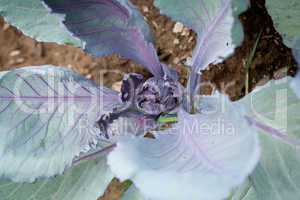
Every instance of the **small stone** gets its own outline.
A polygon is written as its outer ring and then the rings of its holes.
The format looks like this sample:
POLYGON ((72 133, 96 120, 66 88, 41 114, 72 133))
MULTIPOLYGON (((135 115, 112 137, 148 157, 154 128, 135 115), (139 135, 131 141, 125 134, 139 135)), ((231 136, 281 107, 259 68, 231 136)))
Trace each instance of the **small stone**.
POLYGON ((14 51, 11 51, 9 55, 12 57, 14 57, 20 55, 21 51, 17 50, 12 50, 14 51))
POLYGON ((92 77, 92 74, 89 74, 87 75, 86 76, 87 79, 92 79, 93 75, 92 77))
POLYGON ((10 28, 10 25, 7 23, 6 22, 3 26, 3 31, 5 31, 10 28))
POLYGON ((281 79, 286 76, 287 76, 288 72, 288 68, 284 67, 286 68, 282 68, 276 71, 275 71, 274 75, 273 75, 275 80, 281 79))
POLYGON ((175 38, 177 39, 174 39, 173 43, 176 45, 180 43, 179 39, 175 38))
POLYGON ((148 13, 149 11, 148 7, 146 6, 142 6, 142 8, 143 12, 148 13))
POLYGON ((119 92, 121 91, 122 81, 118 81, 120 82, 116 82, 112 85, 112 89, 119 92))
POLYGON ((174 26, 173 31, 175 33, 181 33, 183 31, 184 27, 182 23, 178 22, 176 22, 174 26))
POLYGON ((173 61, 174 64, 176 64, 180 63, 180 60, 177 56, 173 61))
POLYGON ((188 28, 184 28, 181 34, 183 36, 189 36, 190 32, 188 28))

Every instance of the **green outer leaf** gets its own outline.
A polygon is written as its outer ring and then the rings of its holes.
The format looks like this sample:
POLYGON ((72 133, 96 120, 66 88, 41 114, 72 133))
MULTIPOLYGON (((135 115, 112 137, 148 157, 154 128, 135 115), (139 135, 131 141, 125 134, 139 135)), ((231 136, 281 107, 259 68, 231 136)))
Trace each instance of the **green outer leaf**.
POLYGON ((243 200, 257 200, 257 197, 255 191, 253 187, 251 187, 247 193, 243 198, 243 200))
POLYGON ((121 199, 122 200, 148 200, 146 199, 145 199, 134 185, 132 185, 124 194, 121 199))
POLYGON ((234 195, 234 196, 228 199, 229 200, 258 200, 257 197, 257 195, 254 188, 251 186, 245 194, 242 195, 244 196, 238 196, 234 195))
POLYGON ((59 44, 71 44, 78 47, 83 47, 83 44, 80 40, 73 36, 71 34, 62 23, 64 16, 62 15, 50 13, 50 10, 43 5, 41 0, 0 0, 0 15, 4 17, 6 21, 16 27, 20 30, 26 35, 32 37, 38 41, 49 42, 55 42, 59 44))
POLYGON ((267 0, 266 2, 266 6, 268 11, 272 18, 276 29, 283 37, 285 44, 290 47, 293 47, 295 39, 295 38, 299 38, 300 34, 300 11, 299 13, 300 8, 300 4, 299 0, 267 0))
POLYGON ((292 140, 294 145, 288 143, 281 138, 271 137, 270 133, 260 131, 260 138, 262 153, 260 162, 256 169, 250 177, 250 181, 252 185, 251 189, 251 198, 238 198, 233 200, 243 199, 244 200, 267 200, 271 199, 280 200, 300 200, 300 171, 299 173, 300 163, 299 149, 300 141, 300 118, 299 114, 300 108, 300 100, 290 88, 291 78, 285 78, 284 80, 272 81, 266 86, 255 91, 245 98, 238 102, 238 104, 246 105, 248 115, 267 125, 280 131, 288 136, 292 140))
POLYGON ((55 199, 60 200, 95 200, 102 195, 109 184, 114 177, 106 164, 106 158, 99 158, 101 159, 91 161, 87 161, 83 162, 77 166, 70 169, 60 176, 53 178, 39 180, 33 183, 14 183, 10 181, 0 180, 0 196, 1 200, 51 200, 55 199))
POLYGON ((226 199, 229 200, 256 200, 256 194, 254 188, 253 188, 249 179, 247 179, 244 184, 237 188, 230 198, 226 199))
POLYGON ((293 52, 298 63, 299 65, 300 63, 300 11, 299 13, 300 7, 300 1, 298 0, 267 0, 266 5, 267 9, 273 20, 276 30, 282 35, 284 42, 288 47, 293 48, 293 52))

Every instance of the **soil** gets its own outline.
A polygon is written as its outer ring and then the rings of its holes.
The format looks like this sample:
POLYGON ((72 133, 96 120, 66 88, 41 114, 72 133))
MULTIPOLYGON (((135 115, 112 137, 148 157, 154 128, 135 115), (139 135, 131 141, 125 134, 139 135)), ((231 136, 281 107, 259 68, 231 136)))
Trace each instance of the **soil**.
MULTIPOLYGON (((222 91, 227 93, 232 100, 236 100, 244 96, 246 92, 249 92, 258 85, 262 85, 271 79, 279 79, 288 74, 293 76, 297 70, 295 61, 292 56, 291 50, 282 43, 282 38, 276 31, 273 26, 272 20, 265 9, 264 0, 252 0, 250 9, 241 15, 240 19, 243 25, 245 33, 245 38, 241 46, 237 48, 233 55, 220 64, 213 66, 203 72, 202 81, 210 82, 219 89, 223 89, 223 85, 230 85, 222 91), (247 70, 246 65, 260 32, 261 33, 254 57, 247 70), (245 82, 247 73, 249 77, 249 91, 246 91, 245 82)), ((20 32, 0 19, 0 70, 8 70, 15 67, 49 64, 68 67, 80 73, 85 76, 109 87, 113 86, 121 80, 123 73, 134 72, 141 73, 147 76, 151 75, 134 62, 123 59, 116 55, 100 58, 93 58, 86 54, 81 50, 71 46, 37 42, 25 36, 20 32), (116 69, 122 73, 114 73, 116 69)), ((187 68, 184 64, 191 55, 196 42, 196 34, 192 31, 184 27, 179 32, 174 30, 175 22, 164 16, 160 15, 159 10, 153 6, 153 0, 131 0, 138 7, 144 15, 152 30, 156 41, 156 48, 161 61, 168 64, 178 71, 181 76, 181 82, 185 85, 188 72, 187 68)), ((113 182, 101 200, 118 200, 122 191, 122 184, 116 181, 113 182)), ((203 88, 203 92, 206 94, 211 94, 211 88, 203 88)))
MULTIPOLYGON (((233 55, 222 63, 215 66, 212 66, 207 70, 203 72, 202 81, 212 82, 218 89, 229 95, 232 100, 238 100, 257 86, 263 85, 272 79, 280 79, 287 75, 295 75, 297 68, 297 64, 293 57, 291 50, 284 45, 281 37, 274 27, 272 20, 265 7, 265 0, 251 0, 251 6, 247 11, 240 15, 240 21, 242 22, 245 34, 244 40, 241 46, 236 49, 233 55), (259 37, 259 39, 253 59, 250 63, 247 71, 247 66, 246 64, 250 57, 251 53, 255 47, 255 43, 259 37), (247 73, 249 77, 249 88, 246 92, 246 77, 247 73)), ((212 92, 207 88, 203 90, 206 94, 212 92)))

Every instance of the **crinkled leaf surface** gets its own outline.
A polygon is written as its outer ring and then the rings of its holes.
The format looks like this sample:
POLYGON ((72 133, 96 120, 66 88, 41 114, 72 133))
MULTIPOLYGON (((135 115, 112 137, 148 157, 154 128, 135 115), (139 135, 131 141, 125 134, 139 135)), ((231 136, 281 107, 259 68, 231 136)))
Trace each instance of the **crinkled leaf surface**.
MULTIPOLYGON (((259 146, 255 131, 249 127, 248 123, 243 117, 241 112, 232 107, 228 100, 224 100, 227 104, 226 110, 214 109, 214 104, 208 112, 195 115, 191 115, 182 110, 179 113, 179 121, 173 128, 154 133, 157 139, 135 138, 127 137, 117 143, 117 147, 108 155, 108 163, 115 175, 122 180, 131 179, 143 195, 147 198, 158 200, 180 200, 184 199, 195 200, 200 200, 223 199, 228 196, 232 188, 242 183, 253 169, 259 158, 259 146)), ((210 99, 204 99, 201 101, 211 105, 210 99)))
POLYGON ((62 173, 65 169, 71 165, 74 157, 95 147, 98 141, 102 141, 104 137, 96 125, 97 121, 103 113, 111 112, 114 107, 119 105, 119 100, 118 93, 103 87, 99 87, 92 82, 77 74, 70 70, 49 66, 16 69, 2 74, 0 81, 0 176, 17 181, 32 181, 39 177, 47 177, 62 173))
POLYGON ((191 64, 193 68, 193 72, 190 77, 190 81, 189 86, 192 93, 195 88, 198 80, 197 73, 198 73, 212 63, 217 63, 223 61, 228 56, 233 53, 235 47, 240 44, 243 38, 243 33, 241 25, 238 20, 237 15, 244 11, 248 5, 246 0, 239 1, 237 0, 174 0, 155 0, 155 5, 160 8, 161 12, 173 18, 174 20, 181 21, 198 33, 197 45, 193 53, 191 64))
POLYGON ((0 0, 0 15, 4 17, 6 21, 21 30, 24 34, 32 37, 39 41, 48 42, 55 42, 61 44, 71 44, 76 46, 83 47, 83 43, 79 40, 72 36, 71 34, 61 23, 64 17, 63 15, 55 14, 50 14, 50 11, 44 6, 40 0, 28 0, 24 1, 20 0, 0 0))
POLYGON ((92 1, 88 0, 81 0, 77 1, 67 0, 44 0, 44 1, 54 13, 65 14, 65 19, 63 22, 68 29, 77 37, 85 43, 85 50, 95 56, 103 56, 115 53, 135 61, 147 68, 152 74, 159 76, 163 76, 163 69, 156 54, 156 50, 150 42, 150 31, 142 16, 135 7, 131 4, 129 0, 96 0, 92 1))
POLYGON ((280 0, 269 0, 267 1, 266 2, 266 6, 268 11, 271 16, 274 23, 274 25, 276 29, 282 36, 286 45, 291 48, 293 48, 293 51, 296 58, 298 62, 299 65, 300 63, 300 19, 299 21, 300 15, 300 2, 297 0, 288 0, 284 1, 280 0))
POLYGON ((244 106, 248 107, 248 113, 252 120, 256 120, 256 125, 260 131, 260 138, 262 150, 261 160, 256 169, 250 178, 250 182, 253 186, 249 189, 256 191, 253 199, 264 200, 268 199, 285 200, 296 200, 300 198, 300 175, 299 171, 300 163, 299 149, 300 145, 300 117, 299 113, 300 109, 300 100, 290 88, 291 78, 287 78, 277 81, 272 81, 262 88, 258 89, 239 102, 244 106))
POLYGON ((0 180, 0 195, 2 200, 35 200, 51 200, 55 199, 60 200, 95 200, 102 195, 110 182, 114 178, 111 172, 106 164, 106 159, 102 158, 92 161, 86 161, 75 167, 73 167, 68 170, 62 175, 51 178, 44 179, 40 179, 32 183, 15 183, 11 181, 5 180, 0 180))

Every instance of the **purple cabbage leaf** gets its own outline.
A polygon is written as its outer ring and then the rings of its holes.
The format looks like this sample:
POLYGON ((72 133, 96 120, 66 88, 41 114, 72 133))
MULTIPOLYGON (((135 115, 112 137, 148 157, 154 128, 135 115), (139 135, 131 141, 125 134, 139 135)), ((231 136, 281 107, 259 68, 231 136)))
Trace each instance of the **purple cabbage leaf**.
POLYGON ((92 82, 69 70, 50 66, 43 66, 41 67, 32 67, 12 70, 1 74, 0 87, 0 176, 9 179, 20 182, 26 181, 31 182, 40 177, 49 177, 57 174, 61 174, 66 168, 71 166, 74 158, 85 152, 97 147, 97 143, 102 148, 110 144, 107 138, 99 128, 97 121, 104 115, 122 107, 123 103, 120 101, 118 93, 104 87, 99 87, 92 82))
POLYGON ((73 1, 69 0, 44 0, 45 4, 53 11, 51 12, 65 15, 63 23, 72 34, 84 42, 84 50, 96 57, 109 55, 115 53, 119 54, 124 57, 135 61, 145 67, 154 75, 160 77, 164 76, 164 68, 160 63, 154 47, 151 42, 151 34, 148 26, 144 21, 143 17, 133 5, 127 0, 96 0, 92 1, 88 0, 73 1))
MULTIPOLYGON (((184 92, 175 75, 166 65, 160 63, 150 39, 149 30, 141 16, 128 0, 81 0, 77 1, 65 0, 44 0, 46 6, 54 13, 64 15, 63 23, 74 37, 85 43, 85 50, 95 56, 103 56, 116 53, 133 60, 147 68, 155 76, 147 80, 141 75, 133 74, 125 75, 120 93, 111 90, 96 84, 68 70, 50 66, 25 68, 0 73, 0 176, 6 179, 0 183, 6 187, 6 180, 12 180, 16 182, 30 182, 60 174, 71 172, 76 168, 97 160, 102 153, 108 154, 107 163, 110 168, 102 188, 106 187, 113 174, 121 180, 131 179, 134 184, 125 195, 125 199, 142 199, 169 200, 195 199, 220 200, 228 197, 236 187, 237 191, 232 195, 244 200, 255 199, 275 199, 282 183, 287 183, 287 194, 283 193, 279 194, 280 199, 294 199, 299 179, 298 173, 293 173, 299 168, 298 149, 300 144, 299 137, 299 88, 300 72, 295 79, 288 78, 274 82, 264 88, 255 91, 240 101, 233 103, 226 98, 202 97, 195 96, 200 72, 212 63, 219 63, 233 53, 235 47, 240 44, 243 37, 242 30, 236 16, 245 9, 248 1, 226 0, 198 0, 184 1, 156 0, 155 3, 164 13, 194 29, 198 35, 198 42, 193 54, 192 63, 192 71, 187 88, 188 96, 193 98, 196 102, 187 102, 187 112, 181 104, 184 92), (156 120, 161 114, 178 112, 178 122, 168 129, 157 126, 156 120), (191 103, 195 103, 197 114, 189 114, 191 103), (142 137, 149 130, 156 139, 142 137), (272 160, 276 160, 279 164, 275 167, 272 160), (251 196, 246 198, 244 191, 251 196), (287 167, 286 163, 292 164, 287 167)), ((297 59, 298 51, 294 50, 297 59)))
POLYGON ((113 177, 111 172, 106 163, 105 155, 114 148, 120 136, 143 136, 148 130, 156 128, 157 124, 153 116, 135 110, 133 100, 122 98, 132 90, 132 75, 125 76, 121 93, 102 87, 67 69, 51 66, 39 66, 22 68, 0 73, 0 177, 0 194, 8 200, 22 200, 25 196, 38 198, 46 195, 49 199, 56 198, 69 200, 82 199, 93 200, 102 195, 113 177))
POLYGON ((166 200, 171 199, 177 200, 188 199, 192 200, 201 199, 223 199, 228 196, 233 188, 243 183, 254 168, 259 160, 260 150, 256 133, 250 126, 243 114, 243 110, 237 110, 228 99, 224 99, 226 110, 220 110, 218 105, 212 104, 209 98, 205 98, 200 101, 210 104, 211 108, 196 115, 190 115, 181 108, 178 114, 178 123, 169 129, 161 131, 153 132, 155 139, 125 137, 119 140, 116 147, 108 156, 108 163, 113 173, 121 180, 131 179, 135 185, 146 199, 166 200))
POLYGON ((85 0, 74 1, 68 0, 30 0, 26 1, 10 0, 0 0, 0 15, 4 17, 9 23, 15 26, 25 34, 39 41, 48 42, 54 42, 60 44, 71 44, 75 46, 80 47, 92 55, 99 57, 109 55, 115 53, 132 60, 145 67, 154 75, 160 77, 170 73, 168 68, 160 63, 153 44, 150 30, 143 17, 133 4, 128 0, 97 0, 93 1, 85 0))

